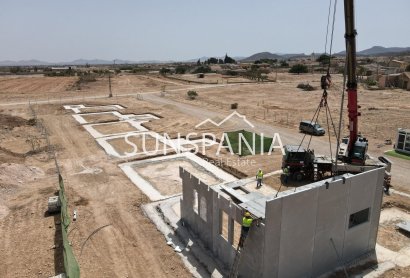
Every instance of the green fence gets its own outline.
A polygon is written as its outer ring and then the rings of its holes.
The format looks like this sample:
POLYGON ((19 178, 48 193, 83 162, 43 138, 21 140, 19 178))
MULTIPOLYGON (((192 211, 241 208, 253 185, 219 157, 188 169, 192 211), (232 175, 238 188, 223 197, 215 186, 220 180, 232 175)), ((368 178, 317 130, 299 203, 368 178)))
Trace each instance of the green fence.
POLYGON ((239 155, 244 156, 252 154, 252 150, 256 154, 265 153, 269 152, 273 139, 269 137, 261 136, 258 134, 244 130, 237 130, 239 131, 227 132, 226 134, 229 140, 224 140, 223 145, 227 147, 229 142, 231 148, 234 153, 239 155))
POLYGON ((50 144, 49 135, 47 129, 44 125, 42 119, 38 119, 35 109, 29 101, 29 107, 31 111, 33 118, 37 128, 43 136, 46 141, 47 145, 46 149, 50 159, 51 158, 54 159, 56 169, 58 174, 60 191, 59 189, 59 196, 61 207, 61 225, 62 229, 63 249, 64 265, 66 276, 68 278, 80 278, 80 271, 78 263, 74 255, 68 239, 67 231, 70 223, 70 216, 68 212, 67 205, 67 199, 65 195, 64 181, 60 173, 60 170, 56 156, 54 147, 50 144))
POLYGON ((61 204, 61 224, 62 230, 63 248, 64 262, 64 266, 66 273, 66 277, 71 278, 80 278, 80 271, 78 263, 74 255, 68 239, 67 232, 70 222, 70 215, 67 208, 67 200, 65 195, 64 182, 62 177, 59 173, 59 184, 60 188, 59 192, 59 196, 61 204))

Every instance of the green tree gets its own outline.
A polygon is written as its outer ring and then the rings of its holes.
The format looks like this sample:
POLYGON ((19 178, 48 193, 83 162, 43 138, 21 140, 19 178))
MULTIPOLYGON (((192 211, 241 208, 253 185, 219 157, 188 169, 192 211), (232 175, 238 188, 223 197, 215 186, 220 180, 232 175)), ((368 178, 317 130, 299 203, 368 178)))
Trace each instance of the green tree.
POLYGON ((284 60, 280 62, 280 66, 283 67, 289 67, 289 64, 284 60))
POLYGON ((15 74, 22 71, 20 66, 18 66, 10 68, 10 72, 14 74, 15 74))
POLYGON ((208 66, 200 66, 196 68, 193 73, 209 73, 211 72, 211 68, 208 66))
POLYGON ((175 70, 175 73, 178 74, 185 74, 187 70, 187 67, 183 65, 178 65, 175 70))
POLYGON ((322 54, 322 56, 321 54, 317 60, 317 62, 318 62, 323 65, 328 65, 330 62, 330 56, 326 54, 322 54))
POLYGON ((170 69, 166 68, 162 67, 164 68, 161 68, 159 72, 161 73, 159 74, 165 75, 170 73, 172 71, 170 69))
POLYGON ((224 60, 224 63, 227 64, 235 64, 236 62, 233 58, 229 57, 226 53, 224 60))
POLYGON ((293 66, 289 69, 289 73, 298 73, 296 74, 304 73, 308 73, 308 67, 305 65, 301 64, 297 64, 293 66))
POLYGON ((199 67, 201 64, 201 63, 200 59, 198 59, 197 64, 199 67))
POLYGON ((217 64, 218 63, 218 59, 213 57, 212 57, 207 60, 208 64, 217 64))
POLYGON ((408 65, 405 70, 406 72, 410 72, 410 65, 408 65))

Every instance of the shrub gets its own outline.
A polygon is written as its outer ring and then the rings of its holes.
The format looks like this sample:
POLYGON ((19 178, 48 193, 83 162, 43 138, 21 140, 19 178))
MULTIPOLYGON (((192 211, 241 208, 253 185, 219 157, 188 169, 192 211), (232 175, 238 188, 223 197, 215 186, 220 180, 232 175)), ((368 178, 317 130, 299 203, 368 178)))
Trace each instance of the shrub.
POLYGON ((365 81, 366 85, 371 86, 376 86, 377 85, 377 81, 376 81, 372 79, 368 79, 365 81))
POLYGON ((282 60, 284 61, 281 61, 280 66, 283 67, 289 67, 289 65, 286 61, 282 60))
POLYGON ((201 67, 197 67, 194 71, 193 73, 209 73, 211 72, 211 68, 208 66, 199 66, 201 67))
POLYGON ((175 73, 178 74, 185 74, 187 70, 187 67, 182 65, 178 65, 175 70, 175 73))
POLYGON ((189 99, 193 100, 196 99, 196 98, 198 95, 196 91, 191 90, 187 92, 187 96, 188 94, 189 99))
POLYGON ((312 91, 316 89, 308 83, 304 84, 305 83, 299 83, 297 86, 297 88, 301 89, 305 91, 312 91))
POLYGON ((292 66, 289 71, 289 73, 298 73, 296 74, 304 73, 308 73, 308 67, 305 65, 301 64, 297 64, 293 66, 292 66))
POLYGON ((331 57, 330 56, 326 54, 322 54, 322 56, 321 54, 317 60, 320 64, 324 65, 328 65, 330 61, 331 57))
POLYGON ((170 69, 166 68, 162 67, 164 68, 161 68, 159 72, 161 73, 159 74, 165 75, 170 73, 172 71, 170 69))

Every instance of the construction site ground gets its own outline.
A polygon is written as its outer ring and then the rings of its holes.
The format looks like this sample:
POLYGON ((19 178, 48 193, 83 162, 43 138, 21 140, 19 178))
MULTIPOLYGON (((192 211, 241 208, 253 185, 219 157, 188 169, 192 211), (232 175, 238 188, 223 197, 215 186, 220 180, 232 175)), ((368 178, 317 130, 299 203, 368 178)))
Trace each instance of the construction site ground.
MULTIPOLYGON (((78 91, 75 86, 76 77, 51 77, 31 76, 0 77, 0 234, 4 235, 0 245, 0 277, 47 277, 63 272, 59 215, 47 215, 47 198, 56 194, 58 183, 54 162, 44 150, 45 143, 36 127, 29 121, 32 117, 28 105, 29 101, 48 129, 51 143, 56 150, 69 199, 69 209, 78 211, 77 221, 71 223, 69 237, 80 265, 82 277, 192 277, 181 258, 166 243, 163 236, 144 214, 140 206, 151 202, 117 166, 122 160, 108 155, 88 132, 72 117, 72 111, 63 109, 62 105, 77 104, 95 105, 118 104, 125 106, 121 114, 133 114, 151 113, 163 117, 143 124, 151 131, 173 135, 197 132, 199 138, 204 132, 220 134, 224 131, 252 129, 234 119, 221 127, 205 126, 194 128, 197 124, 208 118, 218 122, 231 113, 231 103, 238 103, 238 112, 245 115, 255 126, 255 131, 271 137, 278 132, 284 144, 300 142, 303 135, 298 132, 298 124, 301 119, 311 119, 322 94, 320 90, 306 92, 296 88, 298 83, 308 83, 319 88, 320 74, 295 75, 279 73, 275 83, 245 83, 211 84, 194 84, 157 75, 120 75, 112 78, 114 98, 108 98, 108 82, 105 77, 86 84, 78 91), (189 100, 185 95, 190 88, 196 90, 199 96, 196 100, 189 100), (104 225, 108 226, 86 240, 95 230, 104 225)), ((402 90, 384 90, 370 91, 360 87, 359 94, 362 115, 359 121, 359 129, 370 141, 370 154, 377 157, 394 146, 385 144, 385 139, 395 140, 397 127, 406 127, 410 110, 410 94, 402 90)), ((214 145, 198 155, 239 178, 254 177, 259 167, 268 173, 280 170, 281 154, 276 149, 272 155, 238 156, 222 151, 220 156, 215 155, 218 145, 214 145)), ((408 173, 410 161, 391 157, 393 163, 393 189, 403 193, 384 197, 384 209, 393 208, 405 214, 410 212, 408 173)), ((381 225, 378 241, 381 246, 398 252, 401 246, 410 246, 408 238, 397 230, 393 221, 381 225)), ((338 124, 342 76, 334 76, 328 99, 334 121, 338 124)), ((277 190, 302 185, 294 182, 284 185, 279 174, 266 177, 264 186, 277 190)), ((312 139, 311 145, 317 153, 329 154, 328 136, 312 139)), ((131 127, 125 123, 98 127, 101 133, 128 132, 131 127)), ((397 267, 384 273, 382 277, 410 276, 410 267, 397 267)), ((150 171, 168 173, 169 164, 154 166, 144 174, 151 179, 150 171)), ((115 117, 88 115, 86 121, 102 121, 119 120, 115 117)), ((166 194, 178 192, 155 180, 156 185, 166 194)), ((171 186, 177 187, 173 169, 169 175, 171 186)), ((86 109, 83 113, 106 111, 100 109, 86 109)), ((319 122, 326 127, 326 121, 322 113, 319 122)), ((161 174, 157 177, 165 182, 167 178, 161 174)), ((123 143, 119 143, 118 148, 124 151, 123 143)))

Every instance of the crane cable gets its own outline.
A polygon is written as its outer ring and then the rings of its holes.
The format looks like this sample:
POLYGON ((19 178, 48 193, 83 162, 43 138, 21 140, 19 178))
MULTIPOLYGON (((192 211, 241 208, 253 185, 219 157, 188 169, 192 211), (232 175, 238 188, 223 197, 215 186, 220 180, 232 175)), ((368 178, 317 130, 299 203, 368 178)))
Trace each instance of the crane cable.
MULTIPOLYGON (((315 123, 317 123, 321 108, 325 105, 326 114, 326 118, 328 134, 329 146, 330 150, 331 160, 333 163, 333 154, 330 133, 329 118, 335 134, 337 141, 337 152, 339 147, 340 130, 341 128, 339 122, 339 132, 336 132, 336 128, 334 124, 330 109, 327 103, 327 92, 325 88, 321 100, 312 118, 311 122, 312 124, 315 119, 315 123)), ((330 38, 329 57, 329 61, 327 71, 327 75, 330 76, 330 69, 332 53, 334 32, 336 12, 337 10, 337 0, 334 0, 333 11, 332 26, 330 38)), ((332 0, 330 0, 329 4, 327 26, 325 44, 325 55, 327 52, 327 47, 329 34, 329 30, 330 18, 331 14, 332 0)), ((298 152, 306 136, 305 133, 298 147, 298 152)), ((313 136, 314 135, 310 135, 309 141, 307 147, 308 150, 313 136)), ((336 152, 335 162, 337 165, 337 154, 336 152)), ((344 83, 343 86, 344 89, 344 83)))
POLYGON ((328 16, 327 21, 326 34, 325 45, 324 52, 326 55, 327 51, 328 37, 329 30, 330 16, 331 12, 332 0, 330 0, 329 3, 328 16))

